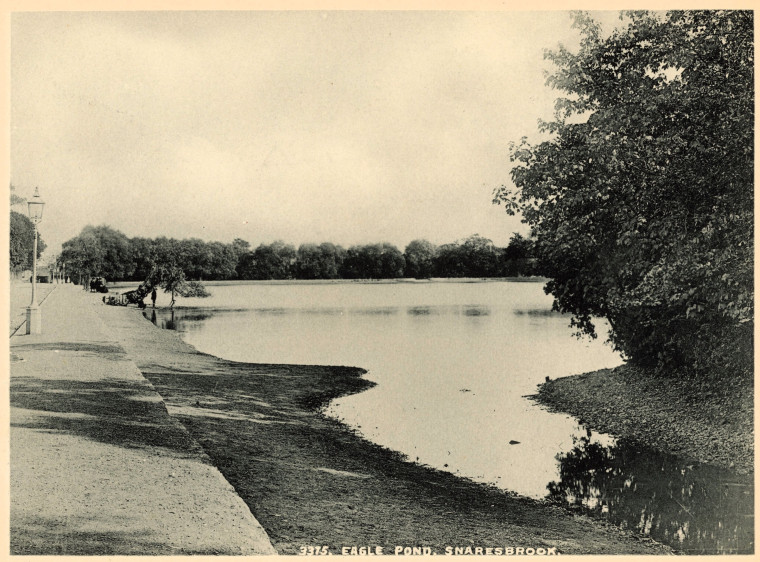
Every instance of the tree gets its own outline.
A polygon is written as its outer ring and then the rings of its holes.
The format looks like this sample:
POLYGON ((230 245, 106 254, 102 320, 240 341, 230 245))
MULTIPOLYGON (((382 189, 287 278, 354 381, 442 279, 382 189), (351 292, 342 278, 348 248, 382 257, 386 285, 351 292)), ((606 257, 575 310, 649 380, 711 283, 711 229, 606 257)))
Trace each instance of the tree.
POLYGON ((495 247, 492 241, 477 234, 475 234, 465 239, 461 244, 462 258, 464 260, 466 277, 488 277, 492 276, 496 273, 499 256, 495 247))
POLYGON ((250 251, 240 256, 236 268, 236 274, 237 278, 246 280, 255 279, 256 273, 256 262, 253 251, 250 251))
POLYGON ((231 249, 233 253, 235 265, 234 266, 236 276, 240 277, 239 274, 239 268, 242 257, 250 252, 250 243, 244 240, 239 238, 235 238, 231 245, 231 249))
POLYGON ((178 265, 157 265, 152 270, 148 278, 150 285, 160 287, 167 293, 171 293, 170 309, 174 306, 177 293, 181 293, 182 289, 186 282, 185 272, 178 265))
POLYGON ((295 262, 293 266, 294 274, 297 279, 334 279, 339 277, 339 270, 346 252, 342 247, 329 243, 323 243, 319 245, 313 244, 302 244, 298 249, 295 262))
POLYGON ((67 271, 78 284, 82 284, 85 288, 89 288, 90 277, 99 276, 103 269, 104 257, 103 249, 93 227, 87 225, 79 235, 63 243, 60 259, 66 266, 67 271))
POLYGON ((204 272, 204 277, 208 279, 231 279, 235 277, 236 273, 236 266, 238 262, 238 256, 232 244, 224 244, 220 242, 211 242, 207 244, 207 248, 210 253, 210 259, 204 272))
POLYGON ((627 24, 605 39, 596 23, 583 13, 574 17, 583 39, 577 55, 562 48, 547 55, 558 67, 547 83, 566 94, 557 100, 555 120, 541 126, 553 138, 534 146, 525 139, 511 147, 513 189, 505 186, 496 190, 494 200, 505 204, 509 213, 520 212, 535 238, 540 272, 551 278, 545 289, 554 296, 555 309, 573 314, 573 325, 594 336, 594 316, 609 319, 612 343, 634 362, 660 368, 679 367, 703 373, 751 373, 753 320, 753 142, 754 79, 753 15, 745 11, 674 11, 661 16, 643 12, 626 13, 627 24))
POLYGON ((178 247, 177 247, 179 263, 182 263, 182 268, 188 278, 199 280, 213 275, 211 268, 211 263, 213 258, 212 253, 206 242, 197 238, 190 238, 178 241, 178 247))
POLYGON ((447 278, 465 277, 467 274, 467 270, 461 246, 459 243, 450 243, 439 246, 433 260, 433 271, 435 276, 447 278))
MULTIPOLYGON (((9 235, 10 257, 10 267, 11 271, 17 274, 26 269, 32 269, 32 257, 34 238, 34 226, 31 220, 27 216, 11 210, 10 215, 10 231, 9 235)), ((46 245, 38 233, 37 259, 38 259, 46 247, 46 245)))
POLYGON ((27 202, 25 198, 20 196, 15 193, 15 186, 12 184, 10 184, 10 203, 11 207, 18 206, 22 205, 27 202))
POLYGON ((129 238, 130 257, 129 259, 133 266, 133 273, 128 277, 132 280, 142 281, 146 279, 155 265, 154 255, 154 242, 152 239, 140 237, 129 238))
POLYGON ((404 273, 405 261, 403 254, 395 245, 388 243, 382 243, 378 245, 379 247, 379 273, 378 278, 389 279, 402 278, 404 273))
POLYGON ((95 227, 88 224, 78 236, 64 243, 60 260, 68 264, 68 268, 71 273, 79 276, 80 283, 84 280, 87 286, 91 276, 102 276, 111 281, 124 279, 132 275, 135 269, 135 264, 129 239, 122 233, 105 225, 95 227))
POLYGON ((323 278, 328 279, 335 279, 339 277, 339 271, 344 259, 346 255, 346 250, 341 246, 326 242, 319 245, 319 249, 321 254, 320 263, 320 267, 323 278))
POLYGON ((453 243, 440 246, 433 261, 433 268, 436 275, 440 277, 491 277, 497 273, 500 259, 500 253, 489 239, 474 234, 467 238, 453 243))
POLYGON ((269 245, 263 244, 258 246, 254 252, 250 252, 242 256, 238 264, 238 274, 241 279, 264 280, 280 280, 291 279, 293 275, 292 267, 296 260, 296 251, 294 247, 281 241, 276 241, 269 245))
POLYGON ((499 275, 511 276, 528 275, 533 275, 534 242, 532 239, 523 237, 520 233, 514 233, 511 238, 507 247, 502 250, 501 257, 501 263, 499 267, 499 275))
POLYGON ((411 241, 406 247, 404 252, 405 264, 405 276, 420 279, 430 278, 433 273, 433 260, 436 254, 437 249, 435 245, 426 240, 420 239, 411 241))
POLYGON ((130 249, 129 239, 123 233, 105 225, 94 227, 85 227, 85 231, 91 229, 92 233, 97 240, 102 252, 102 261, 100 269, 95 274, 104 277, 110 281, 124 279, 131 275, 134 271, 135 267, 130 249))
POLYGON ((533 257, 533 246, 534 244, 532 240, 524 237, 518 233, 514 233, 510 239, 508 246, 504 250, 504 256, 506 259, 513 260, 525 259, 533 257))
POLYGON ((319 279, 324 278, 321 265, 322 256, 322 252, 316 244, 302 244, 297 251, 296 261, 294 267, 295 277, 298 279, 319 279))
MULTIPOLYGON (((9 235, 10 257, 10 269, 15 274, 32 267, 32 256, 34 237, 34 226, 30 219, 24 213, 10 210, 10 230, 9 235)), ((10 183, 10 204, 11 208, 15 206, 21 210, 27 200, 15 193, 15 187, 10 183)), ((37 259, 47 246, 38 234, 37 259)))
POLYGON ((398 278, 403 275, 405 263, 403 255, 397 247, 388 243, 380 243, 361 246, 352 246, 347 252, 340 271, 343 278, 360 279, 385 279, 398 278))

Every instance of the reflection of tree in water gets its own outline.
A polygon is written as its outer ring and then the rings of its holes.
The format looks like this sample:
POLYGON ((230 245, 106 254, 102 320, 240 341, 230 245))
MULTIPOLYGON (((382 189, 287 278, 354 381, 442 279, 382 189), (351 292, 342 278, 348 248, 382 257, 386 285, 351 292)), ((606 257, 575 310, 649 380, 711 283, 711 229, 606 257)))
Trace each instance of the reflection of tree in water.
POLYGON ((164 325, 162 326, 164 329, 175 330, 177 329, 177 325, 175 319, 175 311, 171 308, 170 314, 170 318, 164 318, 164 325))
MULTIPOLYGON (((150 318, 151 322, 157 326, 164 329, 184 331, 184 325, 188 323, 201 322, 215 315, 217 311, 199 311, 195 310, 179 311, 175 311, 175 309, 157 311, 153 310, 150 318)), ((147 311, 143 311, 143 317, 148 318, 147 311)))
POLYGON ((588 435, 576 440, 573 450, 557 457, 560 463, 560 481, 548 484, 549 498, 566 505, 579 508, 627 528, 632 529, 691 554, 730 553, 752 553, 754 549, 753 487, 751 477, 742 477, 709 465, 685 465, 674 457, 657 453, 624 440, 610 447, 594 442, 588 435))

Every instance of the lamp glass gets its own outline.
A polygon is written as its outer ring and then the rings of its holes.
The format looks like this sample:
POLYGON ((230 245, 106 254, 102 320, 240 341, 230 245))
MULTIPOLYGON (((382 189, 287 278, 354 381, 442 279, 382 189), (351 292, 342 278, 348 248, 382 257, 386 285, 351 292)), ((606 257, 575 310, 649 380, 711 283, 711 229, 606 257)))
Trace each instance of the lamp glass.
POLYGON ((40 222, 42 218, 45 203, 41 199, 38 193, 35 193, 34 197, 28 202, 28 209, 29 217, 35 224, 40 222))

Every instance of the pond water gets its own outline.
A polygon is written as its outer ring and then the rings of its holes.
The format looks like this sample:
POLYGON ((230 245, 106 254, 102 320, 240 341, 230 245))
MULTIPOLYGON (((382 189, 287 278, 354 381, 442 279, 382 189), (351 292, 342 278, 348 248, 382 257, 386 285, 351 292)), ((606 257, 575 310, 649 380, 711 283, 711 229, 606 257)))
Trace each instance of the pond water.
POLYGON ((180 299, 175 313, 160 311, 155 323, 181 331, 184 339, 201 351, 235 361, 358 366, 368 370, 366 378, 378 384, 365 392, 332 401, 325 413, 339 419, 373 442, 404 453, 411 460, 531 497, 553 499, 638 530, 691 553, 744 552, 752 548, 752 480, 699 465, 684 466, 678 460, 632 444, 588 431, 569 416, 548 412, 528 398, 547 377, 554 378, 621 364, 621 358, 599 340, 575 339, 567 317, 551 312, 551 298, 545 295, 539 282, 433 282, 429 283, 349 283, 233 284, 208 287, 213 296, 206 299, 180 299))

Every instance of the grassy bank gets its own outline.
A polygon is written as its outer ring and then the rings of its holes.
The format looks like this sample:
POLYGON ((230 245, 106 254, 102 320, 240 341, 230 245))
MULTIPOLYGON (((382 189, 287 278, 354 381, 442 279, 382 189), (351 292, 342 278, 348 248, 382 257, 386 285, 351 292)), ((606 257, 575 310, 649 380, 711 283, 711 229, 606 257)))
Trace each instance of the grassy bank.
POLYGON ((344 546, 379 546, 392 553, 396 546, 426 546, 443 555, 445 547, 507 547, 554 548, 563 553, 613 553, 646 554, 668 553, 669 549, 604 524, 537 501, 511 495, 506 492, 408 462, 399 455, 375 445, 350 432, 342 423, 321 416, 318 409, 332 398, 366 389, 370 383, 361 378, 363 371, 354 368, 234 363, 203 354, 182 342, 176 333, 155 328, 132 309, 102 307, 99 313, 116 334, 129 355, 162 396, 170 413, 189 430, 267 531, 277 551, 284 554, 299 554, 304 547, 326 547, 335 555, 344 546))
POLYGON ((754 448, 753 417, 753 390, 751 382, 738 380, 719 383, 703 381, 686 376, 658 377, 645 370, 627 365, 614 369, 607 369, 545 382, 539 389, 537 400, 553 410, 572 414, 596 430, 634 439, 648 445, 690 460, 712 464, 746 473, 753 471, 754 448))

